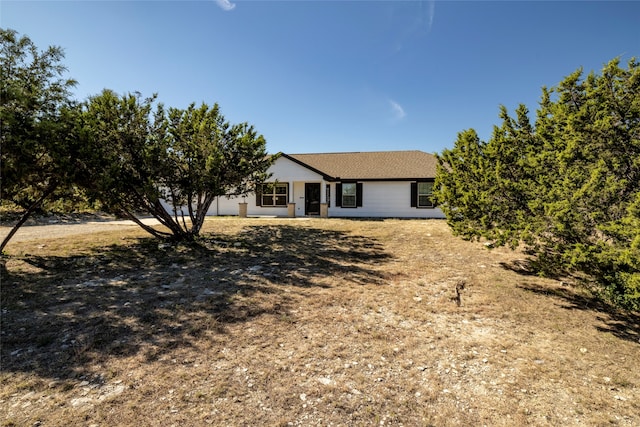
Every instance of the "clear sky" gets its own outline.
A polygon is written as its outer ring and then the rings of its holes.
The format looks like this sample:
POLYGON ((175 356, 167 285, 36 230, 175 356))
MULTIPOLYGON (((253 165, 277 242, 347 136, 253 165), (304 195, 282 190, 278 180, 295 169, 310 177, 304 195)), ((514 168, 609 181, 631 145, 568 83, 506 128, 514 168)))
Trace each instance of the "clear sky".
POLYGON ((421 150, 434 153, 453 146, 459 131, 474 127, 483 139, 489 138, 501 104, 512 111, 522 102, 534 112, 543 86, 552 86, 579 67, 599 72, 606 61, 619 56, 625 66, 631 57, 640 57, 640 2, 552 1, 250 1, 236 0, 166 1, 0 1, 0 25, 29 36, 41 49, 53 44, 65 48, 68 75, 79 81, 75 94, 81 100, 108 87, 119 93, 138 91, 147 96, 157 92, 164 105, 183 108, 192 103, 219 103, 223 114, 233 123, 248 121, 267 139, 269 152, 296 153, 395 150, 421 150))

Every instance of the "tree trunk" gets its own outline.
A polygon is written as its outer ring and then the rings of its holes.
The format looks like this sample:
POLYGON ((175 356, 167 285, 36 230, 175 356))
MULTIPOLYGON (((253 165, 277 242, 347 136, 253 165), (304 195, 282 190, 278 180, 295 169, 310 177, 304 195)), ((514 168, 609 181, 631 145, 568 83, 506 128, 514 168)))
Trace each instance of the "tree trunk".
POLYGON ((58 186, 58 183, 52 183, 39 199, 34 202, 26 211, 22 216, 15 226, 13 227, 9 233, 4 239, 0 245, 0 253, 3 252, 5 247, 20 227, 24 224, 34 211, 40 207, 46 198, 50 196, 55 190, 58 186))
POLYGON ((132 214, 128 211, 124 210, 125 216, 139 226, 144 230, 150 234, 157 238, 164 238, 168 237, 172 235, 171 233, 162 232, 154 229, 154 228, 147 225, 140 221, 136 216, 132 214))

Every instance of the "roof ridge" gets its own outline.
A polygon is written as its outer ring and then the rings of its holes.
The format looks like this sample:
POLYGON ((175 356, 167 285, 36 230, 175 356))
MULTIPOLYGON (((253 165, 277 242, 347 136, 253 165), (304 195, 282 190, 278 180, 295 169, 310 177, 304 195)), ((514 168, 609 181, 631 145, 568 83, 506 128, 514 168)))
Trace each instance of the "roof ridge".
POLYGON ((413 150, 391 150, 369 151, 358 151, 336 152, 327 152, 305 153, 284 153, 291 156, 300 155, 316 155, 339 154, 365 154, 388 153, 399 153, 418 152, 422 152, 427 154, 431 154, 420 150, 417 149, 413 150))

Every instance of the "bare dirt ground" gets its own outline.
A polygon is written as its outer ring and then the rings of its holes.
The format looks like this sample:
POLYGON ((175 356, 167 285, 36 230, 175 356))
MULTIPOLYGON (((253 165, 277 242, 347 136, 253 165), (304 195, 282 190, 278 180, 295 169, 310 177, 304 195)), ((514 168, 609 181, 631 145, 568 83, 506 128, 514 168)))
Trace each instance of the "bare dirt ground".
POLYGON ((532 426, 640 425, 640 324, 638 314, 611 311, 564 281, 530 275, 524 254, 452 238, 445 221, 383 221, 247 219, 217 218, 206 221, 205 238, 196 246, 170 244, 147 238, 142 230, 130 225, 93 224, 66 226, 72 233, 62 237, 47 227, 34 227, 30 237, 9 243, 3 265, 1 286, 0 418, 1 426, 86 426, 313 425, 451 425, 532 426), (464 283, 459 306, 455 286, 464 283))

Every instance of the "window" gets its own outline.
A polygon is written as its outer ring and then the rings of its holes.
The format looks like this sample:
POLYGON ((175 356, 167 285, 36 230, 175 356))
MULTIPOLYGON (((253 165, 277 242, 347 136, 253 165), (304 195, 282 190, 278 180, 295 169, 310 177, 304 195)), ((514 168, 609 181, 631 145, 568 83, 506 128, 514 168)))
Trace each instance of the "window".
POLYGON ((363 196, 362 183, 350 182, 336 183, 336 207, 354 208, 363 206, 363 196))
POLYGON ((432 195, 433 191, 433 182, 419 182, 417 187, 418 195, 418 202, 417 207, 433 207, 432 195))
POLYGON ((261 206, 271 207, 278 206, 287 206, 288 202, 288 183, 269 183, 262 185, 261 192, 258 198, 259 204, 261 206))
POLYGON ((342 183, 342 207, 356 207, 356 199, 357 187, 356 183, 342 183))
POLYGON ((433 200, 433 185, 435 184, 432 181, 428 182, 417 182, 411 183, 411 207, 424 208, 431 208, 435 207, 433 200))

